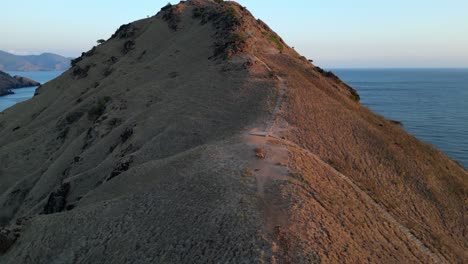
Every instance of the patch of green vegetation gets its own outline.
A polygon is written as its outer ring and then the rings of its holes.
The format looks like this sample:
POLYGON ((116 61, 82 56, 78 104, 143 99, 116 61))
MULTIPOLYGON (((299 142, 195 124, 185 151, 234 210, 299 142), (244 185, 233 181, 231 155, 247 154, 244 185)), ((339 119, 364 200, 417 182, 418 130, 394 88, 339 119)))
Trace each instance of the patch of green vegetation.
POLYGON ((225 21, 229 27, 231 27, 235 25, 239 25, 240 23, 240 19, 237 10, 233 7, 228 7, 225 13, 225 21))
POLYGON ((224 3, 224 0, 215 0, 216 3, 220 4, 224 3))
POLYGON ((247 35, 245 33, 241 32, 236 32, 231 35, 231 41, 235 43, 238 43, 243 42, 247 40, 247 35))
POLYGON ((263 34, 268 37, 269 40, 276 44, 279 50, 283 52, 284 46, 282 42, 278 36, 274 34, 269 34, 266 32, 263 33, 263 34))
POLYGON ((105 97, 100 97, 96 102, 96 103, 92 108, 88 110, 88 116, 89 120, 95 120, 99 118, 104 112, 106 108, 107 104, 107 103, 111 101, 111 97, 107 96, 103 96, 105 97))
POLYGON ((350 95, 352 99, 358 102, 360 101, 360 95, 356 93, 351 93, 351 95, 350 95))

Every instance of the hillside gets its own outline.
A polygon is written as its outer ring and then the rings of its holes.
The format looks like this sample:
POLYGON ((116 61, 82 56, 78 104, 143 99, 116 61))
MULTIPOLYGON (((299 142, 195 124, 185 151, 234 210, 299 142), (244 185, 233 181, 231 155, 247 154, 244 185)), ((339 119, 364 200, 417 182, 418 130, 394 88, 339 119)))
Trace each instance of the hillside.
POLYGON ((28 78, 19 76, 13 76, 13 77, 8 74, 4 72, 0 71, 0 96, 14 93, 10 89, 19 88, 37 86, 41 85, 37 82, 28 78))
POLYGON ((316 67, 290 47, 261 20, 256 20, 247 9, 234 2, 217 3, 210 0, 190 0, 174 6, 167 5, 155 16, 124 25, 108 40, 72 62, 73 67, 59 77, 43 85, 32 99, 7 109, 0 117, 0 263, 342 263, 462 263, 468 258, 465 218, 468 173, 441 152, 409 135, 400 127, 360 105, 358 93, 331 73, 316 67))
POLYGON ((0 70, 5 71, 61 71, 65 70, 69 68, 71 59, 55 54, 49 53, 45 53, 38 55, 16 55, 8 53, 9 52, 0 51, 0 70))

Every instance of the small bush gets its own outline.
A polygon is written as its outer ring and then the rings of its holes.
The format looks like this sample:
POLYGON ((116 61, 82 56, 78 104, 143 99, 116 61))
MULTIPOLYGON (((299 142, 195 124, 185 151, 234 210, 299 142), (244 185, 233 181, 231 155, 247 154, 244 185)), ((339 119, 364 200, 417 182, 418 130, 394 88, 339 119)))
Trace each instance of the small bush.
POLYGON ((284 46, 281 40, 277 35, 273 34, 269 34, 265 32, 264 35, 267 35, 269 40, 276 44, 279 50, 282 51, 284 48, 284 46))
POLYGON ((75 66, 72 70, 72 76, 73 76, 77 79, 79 79, 84 78, 88 76, 88 72, 91 67, 90 65, 85 66, 87 67, 82 68, 79 66, 75 66))
POLYGON ((14 244, 18 237, 18 234, 16 234, 12 231, 6 228, 2 227, 0 227, 0 254, 2 254, 8 251, 9 248, 14 244))
POLYGON ((72 112, 68 114, 67 115, 65 118, 66 123, 69 125, 74 123, 80 119, 83 115, 83 112, 72 112))
POLYGON ((174 31, 178 31, 177 30, 181 21, 180 15, 179 14, 180 12, 181 11, 176 8, 172 8, 172 6, 169 7, 163 10, 164 12, 162 18, 163 19, 167 22, 170 29, 174 31))
POLYGON ((135 34, 135 30, 136 29, 132 28, 131 24, 123 24, 125 25, 121 25, 117 30, 111 37, 112 38, 118 37, 119 39, 123 39, 133 37, 135 34))
POLYGON ((231 7, 226 10, 226 11, 224 19, 224 22, 228 27, 232 27, 241 23, 239 16, 235 8, 231 7))
POLYGON ((356 93, 351 93, 351 98, 354 100, 359 102, 360 100, 360 95, 356 93))
POLYGON ((124 132, 120 135, 121 141, 123 143, 124 143, 132 136, 134 131, 133 132, 133 128, 126 128, 124 132))
POLYGON ((245 33, 241 32, 236 32, 231 35, 231 41, 235 43, 245 42, 247 39, 247 35, 245 33))
POLYGON ((255 155, 258 159, 265 159, 266 157, 266 151, 262 148, 256 148, 254 149, 255 155))
POLYGON ((123 54, 127 54, 129 52, 134 49, 135 45, 135 42, 131 40, 130 40, 126 42, 125 42, 122 52, 123 54))
POLYGON ((203 13, 204 9, 202 8, 195 8, 193 11, 193 18, 199 18, 203 16, 203 13))
POLYGON ((215 0, 216 3, 220 4, 224 3, 224 0, 215 0))
POLYGON ((88 118, 93 121, 98 119, 104 112, 106 108, 108 102, 112 100, 111 99, 109 96, 104 96, 106 97, 101 97, 97 100, 95 105, 88 111, 88 118))
POLYGON ((171 8, 172 6, 172 4, 171 3, 167 3, 167 5, 161 8, 161 11, 165 11, 171 8))
POLYGON ((77 57, 79 58, 72 59, 71 62, 71 66, 73 67, 79 62, 82 60, 82 57, 77 57))

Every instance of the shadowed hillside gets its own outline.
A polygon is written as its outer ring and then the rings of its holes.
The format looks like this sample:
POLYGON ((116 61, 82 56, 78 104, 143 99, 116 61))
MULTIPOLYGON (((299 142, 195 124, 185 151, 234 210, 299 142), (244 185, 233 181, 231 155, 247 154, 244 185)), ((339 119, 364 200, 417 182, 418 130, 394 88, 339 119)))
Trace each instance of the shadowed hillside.
POLYGON ((464 216, 467 187, 467 172, 439 151, 409 135, 399 126, 371 112, 360 104, 358 93, 331 73, 316 67, 293 50, 263 22, 254 18, 247 9, 231 1, 193 0, 163 7, 157 15, 122 26, 110 39, 74 60, 72 68, 58 78, 43 85, 32 99, 5 110, 0 118, 0 263, 252 263, 462 263, 468 257, 464 216))

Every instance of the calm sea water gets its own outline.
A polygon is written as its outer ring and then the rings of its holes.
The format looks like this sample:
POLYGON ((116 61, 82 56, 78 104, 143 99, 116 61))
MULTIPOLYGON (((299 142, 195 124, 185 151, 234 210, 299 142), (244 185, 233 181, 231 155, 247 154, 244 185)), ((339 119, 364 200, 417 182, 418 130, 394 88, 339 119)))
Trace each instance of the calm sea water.
POLYGON ((361 98, 361 103, 366 106, 389 119, 401 121, 408 132, 443 151, 452 158, 460 162, 464 167, 468 169, 468 69, 395 69, 375 70, 353 69, 332 69, 340 78, 359 91, 361 98))
MULTIPOLYGON (((9 107, 10 107, 19 102, 24 101, 31 98, 34 94, 36 87, 30 87, 26 88, 22 88, 13 90, 15 94, 0 97, 0 112, 4 110, 9 107)), ((55 71, 47 72, 43 71, 35 72, 13 72, 8 71, 7 73, 13 76, 17 75, 25 77, 30 78, 43 84, 59 76, 64 71, 55 71)))

